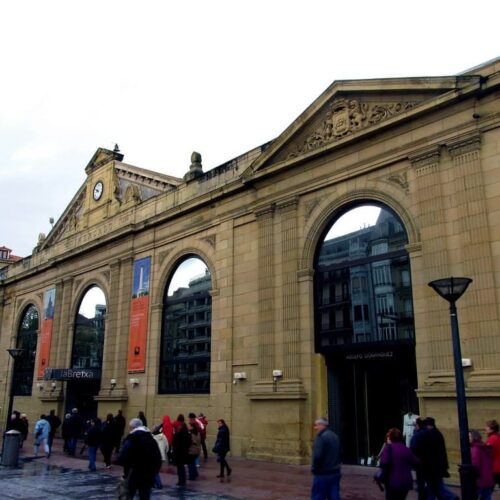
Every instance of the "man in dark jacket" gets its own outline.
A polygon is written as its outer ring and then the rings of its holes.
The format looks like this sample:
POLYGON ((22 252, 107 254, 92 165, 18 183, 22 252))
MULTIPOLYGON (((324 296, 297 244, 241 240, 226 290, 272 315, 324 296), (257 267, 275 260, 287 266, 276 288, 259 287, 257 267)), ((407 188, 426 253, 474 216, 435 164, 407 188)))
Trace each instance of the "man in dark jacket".
POLYGON ((59 417, 55 414, 55 410, 52 409, 46 419, 49 423, 51 427, 51 429, 49 435, 48 445, 50 450, 52 450, 53 442, 54 437, 57 430, 61 425, 61 421, 59 417))
POLYGON ((340 480, 341 476, 340 443, 336 434, 328 428, 328 421, 323 418, 318 418, 314 424, 314 428, 317 434, 313 445, 312 460, 312 472, 314 476, 313 481, 311 495, 311 500, 323 500, 327 498, 334 500, 340 500, 340 480))
POLYGON ((449 477, 448 470, 449 466, 444 438, 441 432, 436 428, 434 418, 426 417, 423 422, 425 429, 421 436, 413 446, 413 450, 420 462, 420 469, 428 489, 428 493, 441 500, 454 500, 459 498, 447 488, 444 484, 443 478, 449 477))
POLYGON ((118 461, 124 468, 124 477, 127 478, 128 484, 129 497, 134 498, 136 492, 139 492, 140 500, 150 500, 151 490, 154 483, 154 479, 161 467, 162 458, 157 444, 151 433, 142 423, 140 419, 135 418, 130 421, 130 432, 123 442, 118 461))

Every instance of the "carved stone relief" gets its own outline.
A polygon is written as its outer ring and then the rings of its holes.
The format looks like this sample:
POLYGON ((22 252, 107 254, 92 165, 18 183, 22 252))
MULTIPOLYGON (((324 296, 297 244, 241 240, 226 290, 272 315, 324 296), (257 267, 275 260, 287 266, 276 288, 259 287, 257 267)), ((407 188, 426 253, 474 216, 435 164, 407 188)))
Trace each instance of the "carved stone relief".
POLYGON ((311 151, 327 144, 334 142, 354 133, 359 130, 366 128, 381 122, 401 113, 415 106, 418 102, 413 101, 386 103, 372 103, 364 102, 354 99, 339 98, 335 100, 330 104, 321 124, 314 129, 301 143, 296 146, 296 149, 289 154, 289 158, 293 158, 311 151))
POLYGON ((399 171, 401 172, 396 172, 387 177, 386 178, 385 180, 396 185, 407 193, 409 192, 409 184, 406 171, 399 171))

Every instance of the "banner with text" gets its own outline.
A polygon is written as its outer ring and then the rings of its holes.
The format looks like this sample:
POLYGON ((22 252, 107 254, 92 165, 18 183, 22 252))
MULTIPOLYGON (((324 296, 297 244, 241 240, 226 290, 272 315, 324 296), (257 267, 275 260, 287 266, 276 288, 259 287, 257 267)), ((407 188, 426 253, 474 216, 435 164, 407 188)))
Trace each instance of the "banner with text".
POLYGON ((49 362, 54 313, 55 300, 56 288, 48 289, 44 294, 44 306, 43 317, 41 325, 41 331, 40 350, 37 377, 40 379, 44 377, 45 370, 48 366, 49 362))
POLYGON ((146 355, 146 349, 148 322, 151 259, 147 257, 137 260, 134 264, 131 309, 129 336, 128 361, 128 372, 141 372, 145 371, 146 355))

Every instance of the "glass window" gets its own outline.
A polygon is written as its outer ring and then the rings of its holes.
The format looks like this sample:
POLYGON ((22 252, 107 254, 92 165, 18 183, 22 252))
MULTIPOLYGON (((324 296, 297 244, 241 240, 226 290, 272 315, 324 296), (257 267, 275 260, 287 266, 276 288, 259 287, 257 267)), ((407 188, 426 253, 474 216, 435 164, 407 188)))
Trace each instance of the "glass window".
POLYGON ((37 333, 39 326, 39 317, 37 309, 34 305, 29 305, 24 313, 18 331, 16 347, 24 350, 23 356, 15 360, 14 371, 14 385, 13 394, 16 396, 31 396, 32 390, 37 343, 37 333))
POLYGON ((408 241, 403 225, 390 210, 381 206, 367 204, 350 209, 334 222, 320 246, 316 263, 315 281, 316 295, 316 348, 318 352, 346 345, 382 341, 413 341, 414 333, 409 259, 405 247, 408 241), (329 290, 338 290, 343 292, 333 294, 329 290))
POLYGON ((176 268, 168 284, 164 299, 161 349, 159 377, 159 393, 165 394, 178 393, 210 393, 211 315, 211 275, 207 266, 199 257, 189 256, 180 262, 176 268))
POLYGON ((85 294, 81 302, 76 318, 71 367, 75 369, 81 368, 101 370, 102 365, 106 311, 106 303, 104 293, 99 287, 93 285, 85 294))

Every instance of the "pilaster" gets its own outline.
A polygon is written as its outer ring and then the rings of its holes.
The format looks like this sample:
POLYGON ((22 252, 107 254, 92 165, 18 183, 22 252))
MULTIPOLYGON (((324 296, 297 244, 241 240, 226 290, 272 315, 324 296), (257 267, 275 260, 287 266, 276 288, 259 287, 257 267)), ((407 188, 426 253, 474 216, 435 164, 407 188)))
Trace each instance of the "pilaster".
POLYGON ((274 284, 274 268, 275 264, 274 251, 274 205, 268 205, 257 210, 256 213, 258 228, 258 311, 259 333, 259 346, 258 350, 260 371, 259 371, 260 380, 271 379, 275 358, 274 324, 275 317, 274 284))

